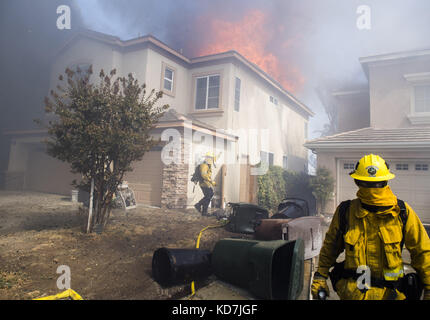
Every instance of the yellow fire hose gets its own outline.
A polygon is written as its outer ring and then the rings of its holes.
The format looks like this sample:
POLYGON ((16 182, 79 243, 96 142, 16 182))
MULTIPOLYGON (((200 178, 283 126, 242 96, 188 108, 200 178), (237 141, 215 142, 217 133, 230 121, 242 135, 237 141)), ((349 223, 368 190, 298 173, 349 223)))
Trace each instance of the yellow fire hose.
MULTIPOLYGON (((225 226, 228 223, 223 223, 223 224, 212 226, 208 226, 202 229, 199 234, 197 238, 196 245, 196 249, 198 249, 200 244, 200 240, 203 233, 205 231, 208 229, 213 228, 217 228, 225 226)), ((190 299, 194 296, 196 292, 195 289, 195 283, 194 280, 191 284, 191 295, 187 298, 190 299)))
POLYGON ((34 299, 32 300, 58 300, 70 298, 73 300, 83 300, 83 299, 78 293, 71 289, 68 289, 56 295, 47 296, 34 299))

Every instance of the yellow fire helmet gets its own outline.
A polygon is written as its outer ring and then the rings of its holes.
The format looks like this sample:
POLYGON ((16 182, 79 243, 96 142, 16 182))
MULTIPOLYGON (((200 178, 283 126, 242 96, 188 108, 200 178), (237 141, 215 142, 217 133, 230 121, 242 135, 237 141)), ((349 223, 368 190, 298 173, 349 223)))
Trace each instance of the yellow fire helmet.
POLYGON ((205 155, 206 158, 215 158, 214 154, 211 152, 207 152, 205 155))
POLYGON ((389 171, 389 166, 381 156, 371 154, 370 155, 366 155, 360 159, 358 163, 356 164, 355 171, 351 172, 350 176, 354 179, 373 182, 386 181, 394 178, 396 176, 389 171))

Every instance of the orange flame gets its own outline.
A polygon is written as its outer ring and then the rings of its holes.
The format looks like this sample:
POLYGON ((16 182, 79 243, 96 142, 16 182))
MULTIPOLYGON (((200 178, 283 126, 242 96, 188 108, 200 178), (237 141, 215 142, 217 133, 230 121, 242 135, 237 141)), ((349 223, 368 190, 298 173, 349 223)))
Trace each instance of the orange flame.
MULTIPOLYGON (((209 25, 207 25, 207 17, 200 22, 207 26, 211 43, 197 51, 197 55, 208 55, 233 50, 237 51, 248 60, 255 64, 281 84, 286 89, 293 92, 300 88, 304 84, 304 79, 298 70, 292 66, 281 63, 279 57, 272 53, 267 48, 274 37, 274 30, 267 28, 267 23, 268 16, 264 12, 257 10, 251 10, 242 20, 235 22, 226 21, 215 19, 210 19, 209 25)), ((278 46, 284 50, 289 47, 289 42, 284 42, 278 46)))

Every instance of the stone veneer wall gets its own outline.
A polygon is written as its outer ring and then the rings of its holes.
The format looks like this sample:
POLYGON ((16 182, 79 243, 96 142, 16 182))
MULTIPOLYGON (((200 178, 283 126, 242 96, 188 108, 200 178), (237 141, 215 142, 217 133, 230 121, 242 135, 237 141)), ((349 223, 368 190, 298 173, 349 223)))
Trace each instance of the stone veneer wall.
MULTIPOLYGON (((187 209, 187 194, 188 182, 190 178, 189 169, 189 165, 185 163, 178 164, 172 163, 172 164, 163 166, 162 177, 162 185, 161 206, 162 208, 177 209, 187 209)), ((182 156, 184 153, 184 145, 182 140, 182 156)))
POLYGON ((171 164, 163 167, 162 178, 163 184, 162 188, 161 205, 162 208, 177 209, 185 209, 187 205, 187 188, 189 176, 188 172, 189 168, 187 164, 171 164))

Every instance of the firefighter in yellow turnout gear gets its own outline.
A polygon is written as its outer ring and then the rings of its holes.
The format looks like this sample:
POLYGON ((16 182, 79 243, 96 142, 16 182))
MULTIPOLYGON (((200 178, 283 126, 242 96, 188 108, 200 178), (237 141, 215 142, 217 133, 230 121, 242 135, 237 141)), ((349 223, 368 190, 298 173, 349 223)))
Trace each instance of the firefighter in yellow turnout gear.
POLYGON ((314 276, 311 290, 314 299, 318 299, 318 294, 322 289, 329 295, 327 283, 330 268, 335 265, 337 257, 345 250, 345 259, 340 279, 336 282, 335 289, 341 300, 402 300, 406 298, 404 293, 400 291, 398 285, 404 276, 403 264, 401 252, 403 243, 410 253, 412 266, 416 271, 423 285, 425 300, 430 300, 430 241, 426 231, 414 210, 405 202, 407 220, 404 226, 400 217, 401 209, 398 204, 398 200, 389 187, 387 181, 394 178, 394 174, 390 173, 388 165, 381 157, 372 154, 364 156, 357 164, 355 170, 350 174, 359 188, 356 199, 350 201, 348 209, 345 213, 348 221, 346 230, 341 228, 340 205, 336 210, 326 235, 319 257, 318 269, 314 276), (370 283, 365 286, 360 286, 357 277, 359 268, 370 268, 370 283))
POLYGON ((205 161, 199 166, 200 174, 200 179, 199 184, 204 196, 199 202, 194 205, 197 210, 204 216, 208 215, 208 208, 211 200, 214 194, 213 187, 217 184, 212 179, 212 165, 214 165, 215 157, 211 152, 207 152, 205 156, 205 161))

